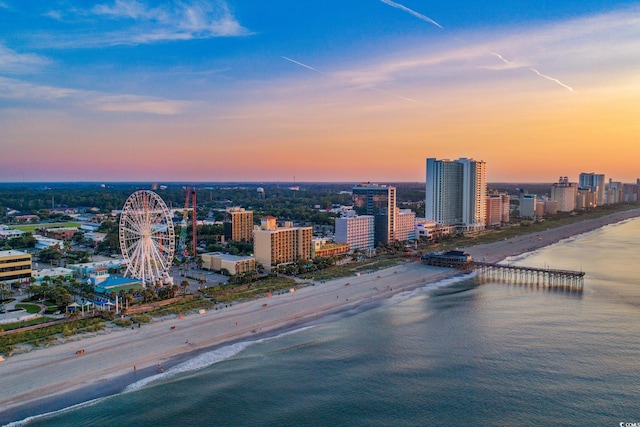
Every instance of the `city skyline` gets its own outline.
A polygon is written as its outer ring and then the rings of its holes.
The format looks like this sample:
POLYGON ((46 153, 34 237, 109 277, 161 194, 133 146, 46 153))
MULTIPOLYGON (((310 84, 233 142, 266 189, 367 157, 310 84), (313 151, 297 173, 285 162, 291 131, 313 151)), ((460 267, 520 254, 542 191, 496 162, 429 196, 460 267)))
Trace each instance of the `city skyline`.
POLYGON ((418 1, 373 0, 348 2, 268 2, 201 1, 160 3, 128 0, 90 2, 78 7, 70 2, 25 2, 0 0, 0 182, 25 181, 288 181, 421 182, 424 178, 424 160, 429 157, 448 159, 468 157, 486 162, 488 182, 555 182, 558 176, 569 176, 573 182, 583 172, 602 173, 615 181, 636 182, 639 147, 637 58, 640 54, 640 7, 635 2, 577 2, 525 1, 491 4, 467 1, 430 6, 418 1))

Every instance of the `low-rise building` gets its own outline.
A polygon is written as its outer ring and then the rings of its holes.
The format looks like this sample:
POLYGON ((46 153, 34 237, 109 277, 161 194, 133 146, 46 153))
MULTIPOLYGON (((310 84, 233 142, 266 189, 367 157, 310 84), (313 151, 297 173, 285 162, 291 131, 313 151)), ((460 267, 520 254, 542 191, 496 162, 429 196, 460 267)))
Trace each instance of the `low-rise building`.
POLYGON ((328 257, 337 256, 349 253, 350 247, 348 243, 340 243, 332 242, 327 239, 312 239, 312 258, 323 257, 328 257))
POLYGON ((67 281, 71 280, 73 277, 73 270, 68 268, 59 267, 53 268, 36 270, 32 271, 32 277, 37 281, 35 282, 40 283, 47 277, 51 280, 59 277, 67 281))
POLYGON ((417 238, 424 240, 433 240, 444 236, 453 234, 455 231, 455 226, 450 226, 440 225, 433 221, 426 220, 425 218, 416 218, 416 234, 417 238))
POLYGON ((41 221, 39 217, 40 216, 27 214, 28 215, 16 215, 11 217, 14 222, 23 223, 33 223, 41 221))
POLYGON ((63 241, 55 239, 45 237, 38 235, 33 235, 36 239, 35 249, 39 250, 57 247, 59 249, 63 249, 64 245, 63 241))
POLYGON ((39 234, 46 237, 59 240, 68 241, 72 240, 73 236, 79 231, 78 228, 72 227, 57 227, 53 228, 45 228, 37 231, 39 234))
POLYGON ((8 226, 4 225, 0 225, 0 239, 9 239, 16 238, 20 237, 26 233, 23 230, 11 229, 8 226))
POLYGON ((85 263, 69 264, 67 267, 71 269, 76 277, 85 277, 89 276, 93 273, 98 270, 103 270, 103 268, 106 272, 113 271, 118 271, 125 267, 126 267, 126 261, 118 259, 113 259, 115 260, 110 260, 94 262, 85 263))
POLYGON ((94 244, 98 244, 102 242, 103 242, 106 237, 106 233, 94 232, 87 232, 83 234, 86 241, 94 244))
POLYGON ((202 269, 211 270, 218 272, 225 270, 231 275, 242 274, 242 273, 251 272, 256 270, 256 261, 254 257, 246 256, 237 256, 229 254, 226 254, 219 252, 201 254, 200 256, 202 260, 202 269))
POLYGON ((113 275, 108 274, 107 270, 103 268, 104 269, 99 269, 93 272, 88 280, 88 283, 93 286, 96 293, 107 295, 114 293, 117 295, 122 291, 128 292, 130 290, 136 291, 145 288, 139 279, 113 275))
POLYGON ((9 250, 5 251, 0 251, 0 282, 9 283, 29 283, 32 273, 32 258, 30 254, 21 251, 13 250, 9 250))

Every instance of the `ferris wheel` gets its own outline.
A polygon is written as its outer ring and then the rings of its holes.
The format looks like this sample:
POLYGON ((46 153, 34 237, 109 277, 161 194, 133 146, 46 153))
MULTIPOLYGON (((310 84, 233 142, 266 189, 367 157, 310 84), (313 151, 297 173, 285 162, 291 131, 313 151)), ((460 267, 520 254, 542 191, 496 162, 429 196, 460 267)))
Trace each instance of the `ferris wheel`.
POLYGON ((146 190, 141 190, 133 193, 126 201, 122 211, 119 226, 119 238, 122 254, 127 264, 126 276, 131 276, 141 280, 144 285, 165 282, 169 279, 168 272, 174 257, 175 243, 174 225, 169 211, 165 203, 156 193, 146 190))

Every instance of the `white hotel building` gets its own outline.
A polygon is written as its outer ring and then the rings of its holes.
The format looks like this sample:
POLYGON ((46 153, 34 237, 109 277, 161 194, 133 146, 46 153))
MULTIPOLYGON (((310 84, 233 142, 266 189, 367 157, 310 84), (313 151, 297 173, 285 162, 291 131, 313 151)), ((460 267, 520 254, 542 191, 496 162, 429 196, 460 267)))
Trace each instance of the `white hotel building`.
POLYGON ((363 215, 357 216, 354 211, 347 211, 343 217, 336 218, 335 223, 335 236, 334 240, 339 243, 346 243, 350 245, 351 250, 360 249, 373 249, 375 244, 374 239, 374 215, 363 215))
POLYGON ((485 229, 487 188, 486 181, 486 163, 482 161, 476 161, 472 159, 462 158, 453 161, 428 158, 426 162, 426 182, 425 217, 427 221, 433 221, 440 225, 453 226, 464 231, 473 231, 485 229))

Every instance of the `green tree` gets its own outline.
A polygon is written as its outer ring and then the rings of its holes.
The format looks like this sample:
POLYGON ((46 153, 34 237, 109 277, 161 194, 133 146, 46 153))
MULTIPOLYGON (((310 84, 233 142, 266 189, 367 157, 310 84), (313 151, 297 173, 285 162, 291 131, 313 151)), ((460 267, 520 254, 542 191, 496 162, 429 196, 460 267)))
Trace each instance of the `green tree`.
POLYGON ((188 290, 190 284, 188 280, 182 280, 182 282, 180 284, 180 288, 182 289, 183 297, 186 295, 186 291, 188 290))

